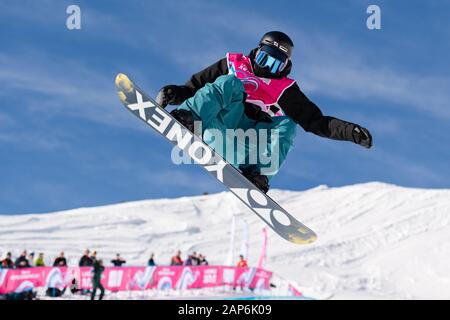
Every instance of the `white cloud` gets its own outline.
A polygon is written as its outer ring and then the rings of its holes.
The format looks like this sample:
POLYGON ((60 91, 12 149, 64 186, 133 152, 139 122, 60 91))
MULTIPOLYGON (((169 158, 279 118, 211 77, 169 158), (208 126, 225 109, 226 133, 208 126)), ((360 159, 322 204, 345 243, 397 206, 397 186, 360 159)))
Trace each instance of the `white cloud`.
MULTIPOLYGON (((124 111, 115 93, 114 84, 114 76, 108 77, 84 65, 83 63, 47 55, 45 57, 40 53, 30 50, 27 54, 13 55, 0 54, 0 64, 4 67, 0 68, 0 80, 3 84, 0 88, 0 94, 6 97, 11 95, 20 96, 22 100, 21 108, 24 114, 30 116, 29 112, 34 112, 40 117, 59 116, 83 118, 100 123, 114 126, 140 128, 139 126, 131 125, 128 117, 124 117, 124 111)), ((11 105, 5 105, 4 108, 16 108, 11 105)))
POLYGON ((22 132, 16 131, 12 133, 10 132, 0 132, 0 143, 5 144, 13 144, 19 147, 23 147, 42 150, 48 151, 49 150, 54 150, 69 149, 68 144, 58 137, 35 132, 34 131, 32 135, 27 132, 22 132))

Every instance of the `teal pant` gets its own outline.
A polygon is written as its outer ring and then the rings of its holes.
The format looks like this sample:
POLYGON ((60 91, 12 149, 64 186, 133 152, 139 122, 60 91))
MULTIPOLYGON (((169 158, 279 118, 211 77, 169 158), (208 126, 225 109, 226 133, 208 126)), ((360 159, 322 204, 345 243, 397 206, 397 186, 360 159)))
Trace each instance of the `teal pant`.
POLYGON ((292 148, 297 128, 296 123, 286 116, 273 117, 273 123, 257 122, 245 116, 243 100, 245 91, 242 82, 233 75, 224 75, 217 78, 214 83, 208 83, 202 88, 198 90, 194 96, 188 99, 177 108, 192 111, 196 120, 201 120, 203 140, 230 163, 237 168, 254 165, 265 175, 270 179, 276 174, 292 148))

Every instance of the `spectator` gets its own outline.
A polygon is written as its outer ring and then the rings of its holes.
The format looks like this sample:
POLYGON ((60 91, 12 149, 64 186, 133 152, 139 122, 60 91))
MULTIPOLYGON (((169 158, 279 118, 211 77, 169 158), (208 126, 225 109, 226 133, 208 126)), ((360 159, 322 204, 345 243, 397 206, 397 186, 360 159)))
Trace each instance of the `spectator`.
POLYGON ((21 254, 16 260, 14 264, 15 266, 15 268, 29 268, 30 266, 28 259, 26 258, 27 254, 26 250, 24 250, 21 254))
MULTIPOLYGON (((86 249, 83 256, 80 258, 79 265, 81 267, 88 267, 93 266, 94 262, 89 255, 90 254, 90 250, 88 249, 86 249)), ((85 289, 81 289, 80 292, 81 295, 87 294, 89 291, 85 289)))
POLYGON ((29 267, 32 267, 34 264, 34 256, 35 256, 34 252, 31 252, 28 257, 28 261, 29 267))
POLYGON ((31 300, 36 299, 37 293, 37 291, 33 291, 32 289, 26 289, 26 290, 19 292, 11 292, 1 297, 4 298, 7 300, 31 300))
POLYGON ((195 266, 199 264, 199 260, 197 256, 197 253, 194 251, 191 255, 190 254, 184 263, 184 265, 190 265, 195 266))
POLYGON ((193 263, 192 255, 189 255, 187 259, 185 260, 183 264, 187 266, 191 266, 193 263))
POLYGON ((55 267, 67 267, 67 261, 64 255, 64 252, 62 251, 57 258, 55 258, 53 265, 55 267))
POLYGON ((152 253, 149 260, 148 261, 148 266, 156 266, 156 264, 154 258, 154 253, 152 253))
POLYGON ((195 251, 194 251, 192 255, 192 259, 191 257, 193 263, 191 264, 194 265, 198 265, 200 264, 200 260, 199 257, 195 251))
POLYGON ((35 262, 35 266, 38 267, 44 267, 45 265, 44 257, 44 253, 40 252, 42 253, 39 253, 38 257, 35 262))
POLYGON ((124 265, 126 262, 120 255, 118 252, 116 255, 116 259, 110 261, 112 262, 114 266, 119 267, 121 267, 123 263, 124 265))
POLYGON ((100 295, 99 300, 102 300, 104 295, 105 290, 101 283, 101 277, 104 270, 103 262, 101 259, 99 260, 96 259, 94 263, 93 270, 93 275, 92 279, 93 287, 92 291, 91 300, 94 300, 95 298, 96 293, 97 289, 100 289, 100 295))
POLYGON ((70 289, 70 290, 72 294, 76 294, 77 292, 81 291, 78 287, 78 286, 77 282, 75 278, 73 278, 71 282, 70 289))
POLYGON ((240 257, 240 260, 238 262, 237 267, 248 267, 247 261, 245 260, 243 255, 238 256, 240 257))
POLYGON ((66 288, 61 289, 57 288, 49 287, 46 291, 46 296, 53 297, 59 297, 65 294, 66 288))
POLYGON ((172 257, 170 265, 173 266, 178 266, 183 265, 183 261, 181 257, 181 252, 182 251, 178 250, 176 255, 173 257, 172 257))
POLYGON ((13 269, 14 267, 14 263, 11 258, 12 257, 11 252, 7 252, 6 257, 2 260, 0 264, 1 268, 9 269, 13 269))
POLYGON ((86 249, 84 254, 81 258, 79 262, 79 266, 81 267, 88 266, 92 266, 93 264, 93 262, 89 255, 90 252, 89 249, 86 249))
POLYGON ((97 252, 95 251, 93 251, 91 256, 90 257, 91 260, 93 264, 94 264, 97 259, 96 256, 97 256, 97 252))
POLYGON ((206 260, 206 256, 205 256, 201 254, 199 254, 199 265, 209 265, 208 261, 206 260))

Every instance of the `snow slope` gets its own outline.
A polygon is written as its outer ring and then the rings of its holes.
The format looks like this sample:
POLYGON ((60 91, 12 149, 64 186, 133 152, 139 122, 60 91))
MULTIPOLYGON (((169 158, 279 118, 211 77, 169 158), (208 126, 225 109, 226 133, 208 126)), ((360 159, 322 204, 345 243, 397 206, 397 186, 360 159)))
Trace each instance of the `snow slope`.
MULTIPOLYGON (((376 298, 388 299, 401 298, 450 299, 450 190, 411 189, 380 183, 369 183, 337 188, 322 186, 302 192, 272 190, 270 195, 295 216, 316 231, 320 237, 316 243, 302 246, 291 244, 269 231, 267 268, 283 278, 295 281, 306 295, 317 298, 359 299, 376 298)), ((11 250, 16 257, 23 248, 36 252, 45 252, 48 264, 60 250, 64 250, 71 264, 76 265, 84 248, 97 249, 99 257, 109 261, 117 251, 128 260, 128 265, 144 265, 151 253, 155 251, 158 264, 168 263, 175 250, 181 249, 183 254, 195 250, 206 255, 211 264, 222 264, 227 254, 230 234, 230 222, 234 214, 238 220, 247 219, 250 231, 250 262, 256 264, 260 250, 262 222, 228 192, 203 196, 141 201, 91 208, 83 208, 56 213, 0 216, 0 253, 11 250)), ((237 223, 236 254, 243 234, 241 224, 237 223)))

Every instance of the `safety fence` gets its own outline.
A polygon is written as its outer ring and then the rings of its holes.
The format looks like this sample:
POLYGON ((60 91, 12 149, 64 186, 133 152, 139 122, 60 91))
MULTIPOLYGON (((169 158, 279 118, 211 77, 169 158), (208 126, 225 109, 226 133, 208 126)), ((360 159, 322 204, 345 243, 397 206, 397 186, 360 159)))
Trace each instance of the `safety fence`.
MULTIPOLYGON (((115 292, 152 289, 163 290, 182 290, 208 288, 224 286, 237 287, 245 289, 269 290, 272 272, 258 268, 242 268, 222 266, 153 266, 151 267, 106 267, 102 275, 101 282, 105 289, 115 292)), ((11 269, 0 269, 0 294, 17 293, 38 288, 55 288, 60 290, 76 285, 77 289, 86 290, 92 289, 92 267, 33 267, 35 268, 11 269)))

